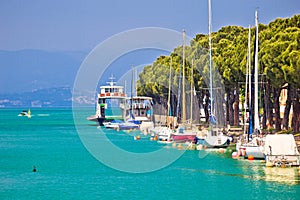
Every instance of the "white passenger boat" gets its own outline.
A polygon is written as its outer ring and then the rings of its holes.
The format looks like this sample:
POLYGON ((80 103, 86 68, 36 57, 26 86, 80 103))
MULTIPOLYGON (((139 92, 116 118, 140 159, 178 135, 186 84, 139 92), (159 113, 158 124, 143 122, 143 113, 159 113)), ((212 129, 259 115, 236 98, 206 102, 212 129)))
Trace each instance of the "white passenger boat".
POLYGON ((100 92, 97 96, 96 108, 96 112, 95 115, 93 115, 87 118, 88 120, 97 122, 100 126, 103 126, 105 121, 109 122, 115 119, 123 120, 123 113, 121 108, 120 107, 121 104, 125 102, 126 95, 125 94, 123 88, 123 86, 119 86, 115 85, 114 79, 115 79, 112 75, 110 78, 110 82, 107 83, 110 85, 102 86, 100 88, 100 92))

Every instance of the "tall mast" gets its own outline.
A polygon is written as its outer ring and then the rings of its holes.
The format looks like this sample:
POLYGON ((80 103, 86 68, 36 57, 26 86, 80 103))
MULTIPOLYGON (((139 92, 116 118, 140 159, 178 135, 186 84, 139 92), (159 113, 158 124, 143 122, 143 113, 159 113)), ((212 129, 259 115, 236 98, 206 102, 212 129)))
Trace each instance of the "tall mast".
POLYGON ((213 112, 212 113, 213 105, 213 91, 212 87, 213 89, 212 74, 212 44, 211 37, 212 21, 211 4, 211 0, 208 0, 208 9, 209 7, 208 11, 209 17, 208 15, 209 21, 209 28, 208 26, 209 32, 209 71, 210 87, 210 116, 212 116, 213 112))
POLYGON ((190 88, 191 86, 190 93, 190 123, 192 129, 193 115, 193 94, 192 96, 193 90, 193 70, 194 60, 192 60, 191 73, 191 84, 190 88))
POLYGON ((183 103, 180 102, 181 98, 181 92, 182 76, 182 65, 180 64, 179 80, 178 85, 178 91, 177 100, 176 115, 176 119, 179 118, 180 109, 180 105, 183 103))
POLYGON ((127 83, 125 79, 124 84, 124 92, 125 96, 124 105, 125 111, 123 113, 123 119, 126 119, 127 111, 127 98, 126 100, 127 94, 127 90, 126 92, 127 88, 127 83))
POLYGON ((248 79, 249 83, 248 81, 249 91, 249 108, 252 102, 251 99, 252 101, 251 89, 252 91, 251 75, 252 77, 251 70, 251 33, 250 24, 249 27, 249 31, 248 46, 248 74, 249 72, 248 77, 248 79))
POLYGON ((137 69, 135 70, 134 71, 134 77, 135 91, 135 96, 137 96, 137 88, 138 90, 137 85, 138 73, 138 69, 137 69))
MULTIPOLYGON (((251 88, 250 78, 249 78, 251 62, 250 58, 251 56, 251 29, 249 24, 248 33, 248 50, 247 61, 248 61, 246 65, 246 76, 245 93, 245 98, 244 111, 244 133, 246 133, 246 125, 245 125, 247 120, 247 116, 246 115, 247 111, 248 97, 248 83, 249 85, 249 91, 251 91, 250 86, 251 88)), ((249 105, 250 103, 250 96, 251 92, 249 92, 249 105)))
POLYGON ((186 33, 184 29, 183 31, 183 48, 182 65, 182 70, 183 68, 182 73, 182 123, 185 124, 186 122, 186 102, 185 85, 185 41, 186 33))
POLYGON ((132 99, 134 91, 134 67, 132 64, 132 70, 131 83, 131 99, 132 99))
POLYGON ((172 70, 171 72, 172 62, 172 58, 170 55, 170 59, 169 74, 169 83, 168 88, 169 86, 168 91, 168 109, 167 113, 168 111, 168 116, 171 116, 171 102, 170 104, 171 98, 171 76, 172 70))
POLYGON ((258 13, 256 9, 255 16, 256 31, 255 50, 255 61, 254 78, 254 130, 259 130, 260 128, 259 123, 259 119, 258 102, 258 13))
POLYGON ((130 91, 131 95, 131 98, 130 103, 131 101, 130 106, 130 118, 133 118, 133 104, 132 100, 133 102, 133 97, 134 83, 134 66, 132 66, 132 70, 131 85, 131 93, 130 91))

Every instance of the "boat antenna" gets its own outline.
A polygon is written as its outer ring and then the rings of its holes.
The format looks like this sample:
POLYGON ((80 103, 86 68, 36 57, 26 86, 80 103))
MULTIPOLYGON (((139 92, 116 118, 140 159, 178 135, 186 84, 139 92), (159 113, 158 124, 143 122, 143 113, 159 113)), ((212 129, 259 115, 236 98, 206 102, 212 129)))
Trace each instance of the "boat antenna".
POLYGON ((115 78, 113 75, 112 73, 109 79, 111 81, 106 83, 110 85, 110 86, 114 86, 116 82, 115 81, 114 82, 115 78))

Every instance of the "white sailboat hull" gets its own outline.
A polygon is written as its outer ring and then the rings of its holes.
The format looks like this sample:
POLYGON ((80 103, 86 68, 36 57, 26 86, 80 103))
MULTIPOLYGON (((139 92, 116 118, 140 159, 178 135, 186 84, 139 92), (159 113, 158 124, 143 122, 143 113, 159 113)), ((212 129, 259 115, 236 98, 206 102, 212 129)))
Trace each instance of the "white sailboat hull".
POLYGON ((252 156, 255 158, 253 159, 264 159, 263 148, 262 146, 244 146, 246 154, 245 157, 252 156))
POLYGON ((228 137, 224 135, 219 135, 221 136, 209 136, 205 138, 205 142, 207 143, 207 147, 227 147, 229 145, 228 142, 228 137))

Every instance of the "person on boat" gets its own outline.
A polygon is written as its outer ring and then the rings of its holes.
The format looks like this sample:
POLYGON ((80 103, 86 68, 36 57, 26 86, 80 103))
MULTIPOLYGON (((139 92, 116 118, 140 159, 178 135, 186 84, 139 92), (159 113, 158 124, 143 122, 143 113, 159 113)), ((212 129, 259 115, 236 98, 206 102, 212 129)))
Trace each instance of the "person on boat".
POLYGON ((198 143, 198 137, 196 135, 194 138, 194 142, 193 140, 194 144, 196 144, 198 143))

